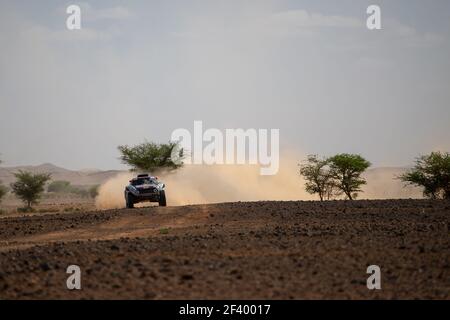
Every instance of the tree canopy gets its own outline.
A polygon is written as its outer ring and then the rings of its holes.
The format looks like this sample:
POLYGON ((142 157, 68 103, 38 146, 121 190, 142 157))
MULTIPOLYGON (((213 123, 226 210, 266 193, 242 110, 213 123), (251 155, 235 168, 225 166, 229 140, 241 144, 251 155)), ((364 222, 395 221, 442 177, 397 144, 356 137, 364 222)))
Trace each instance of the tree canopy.
POLYGON ((12 192, 26 204, 28 208, 31 208, 31 205, 37 203, 44 189, 46 182, 51 178, 51 174, 33 174, 29 172, 20 170, 19 172, 15 174, 17 181, 11 184, 12 192))
POLYGON ((121 154, 120 158, 123 163, 131 166, 131 171, 142 171, 155 173, 164 169, 169 170, 174 170, 179 168, 184 164, 180 161, 183 157, 183 149, 179 148, 178 143, 170 142, 166 144, 158 144, 151 142, 144 142, 144 143, 134 146, 123 145, 118 147, 121 154))
POLYGON ((360 187, 366 183, 366 180, 360 176, 366 169, 370 167, 371 163, 358 154, 352 154, 342 153, 343 154, 338 154, 328 159, 330 167, 330 173, 334 180, 338 189, 350 200, 352 200, 357 197, 358 193, 362 191, 360 187))
POLYGON ((433 199, 437 199, 441 198, 446 199, 450 199, 450 154, 447 152, 444 153, 440 152, 432 152, 431 154, 418 157, 416 160, 415 166, 409 171, 399 177, 405 184, 415 185, 423 188, 423 192, 424 196, 433 199))
POLYGON ((318 194, 321 201, 322 201, 326 198, 329 199, 333 195, 334 183, 328 166, 329 162, 328 159, 322 159, 315 155, 308 155, 307 159, 304 163, 300 164, 300 174, 306 179, 305 185, 305 189, 308 193, 313 194, 318 194))

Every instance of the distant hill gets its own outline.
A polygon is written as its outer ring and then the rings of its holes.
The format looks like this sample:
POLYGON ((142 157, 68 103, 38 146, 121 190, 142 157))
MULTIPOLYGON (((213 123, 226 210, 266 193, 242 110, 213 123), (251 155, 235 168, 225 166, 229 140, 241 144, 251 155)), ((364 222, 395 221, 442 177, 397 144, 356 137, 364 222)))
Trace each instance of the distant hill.
POLYGON ((65 169, 49 163, 45 163, 37 166, 27 166, 5 167, 0 167, 0 179, 6 186, 15 181, 14 173, 18 172, 20 170, 29 171, 33 173, 50 173, 53 181, 60 180, 68 181, 74 185, 91 185, 102 184, 122 171, 114 170, 102 171, 93 169, 76 171, 65 169))
MULTIPOLYGON (((403 183, 395 178, 409 169, 405 167, 380 167, 370 169, 365 172, 364 176, 367 180, 367 185, 363 187, 364 192, 360 194, 359 198, 364 199, 409 198, 422 198, 422 191, 418 188, 409 186, 405 187, 403 183)), ((68 181, 74 185, 82 185, 87 186, 101 184, 112 178, 123 171, 115 170, 102 171, 95 169, 90 169, 74 171, 59 167, 49 163, 35 166, 0 167, 0 179, 5 186, 15 181, 14 173, 20 170, 26 170, 35 173, 51 173, 53 181, 58 180, 63 180, 68 181)))

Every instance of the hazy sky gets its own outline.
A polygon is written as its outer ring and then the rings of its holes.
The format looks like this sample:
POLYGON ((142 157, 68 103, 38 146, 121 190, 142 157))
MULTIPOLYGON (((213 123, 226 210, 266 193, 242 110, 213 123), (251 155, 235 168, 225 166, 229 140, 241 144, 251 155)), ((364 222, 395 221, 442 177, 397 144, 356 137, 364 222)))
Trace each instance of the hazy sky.
POLYGON ((121 168, 117 146, 121 144, 135 144, 147 140, 166 143, 175 128, 193 129, 193 120, 202 120, 206 128, 279 128, 281 145, 301 152, 328 155, 339 152, 361 153, 376 166, 400 166, 410 164, 416 155, 434 150, 450 151, 450 0, 327 1, 241 1, 76 1, 0 1, 0 157, 6 166, 49 162, 69 168, 121 168), (366 7, 371 4, 381 5, 383 31, 369 31, 366 27, 366 7), (77 3, 82 9, 82 31, 66 30, 66 6, 77 3))

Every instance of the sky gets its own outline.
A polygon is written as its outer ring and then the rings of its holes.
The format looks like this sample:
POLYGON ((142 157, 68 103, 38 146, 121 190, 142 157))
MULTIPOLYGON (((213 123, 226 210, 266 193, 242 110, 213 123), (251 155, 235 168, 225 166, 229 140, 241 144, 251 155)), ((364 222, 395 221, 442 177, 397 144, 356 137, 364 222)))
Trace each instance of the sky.
POLYGON ((374 166, 403 166, 411 164, 416 156, 435 150, 450 151, 450 2, 446 0, 334 1, 241 0, 207 1, 33 1, 1 0, 0 5, 0 156, 4 166, 33 165, 50 162, 71 169, 93 168, 106 169, 126 168, 119 161, 118 145, 134 145, 144 141, 167 142, 175 128, 193 129, 194 120, 202 120, 205 128, 280 129, 280 147, 306 154, 330 155, 341 152, 358 153, 370 160, 374 166), (381 7, 382 31, 366 29, 366 9, 372 3, 381 7), (66 27, 66 8, 72 4, 81 6, 81 30, 69 31, 66 27))

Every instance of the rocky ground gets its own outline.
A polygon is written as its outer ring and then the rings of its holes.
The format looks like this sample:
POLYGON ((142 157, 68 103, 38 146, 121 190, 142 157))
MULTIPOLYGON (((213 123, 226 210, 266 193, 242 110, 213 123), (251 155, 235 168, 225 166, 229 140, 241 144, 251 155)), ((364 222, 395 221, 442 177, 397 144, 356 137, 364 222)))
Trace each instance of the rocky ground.
POLYGON ((80 212, 19 217, 0 218, 0 299, 114 299, 118 298, 157 299, 367 299, 377 298, 398 299, 450 299, 450 202, 421 200, 379 200, 381 201, 273 202, 233 203, 162 208, 154 207, 93 212, 80 212), (80 266, 82 290, 71 290, 66 289, 66 268, 73 264, 80 266), (381 290, 368 290, 366 286, 367 275, 366 270, 368 265, 378 265, 381 269, 381 290))

